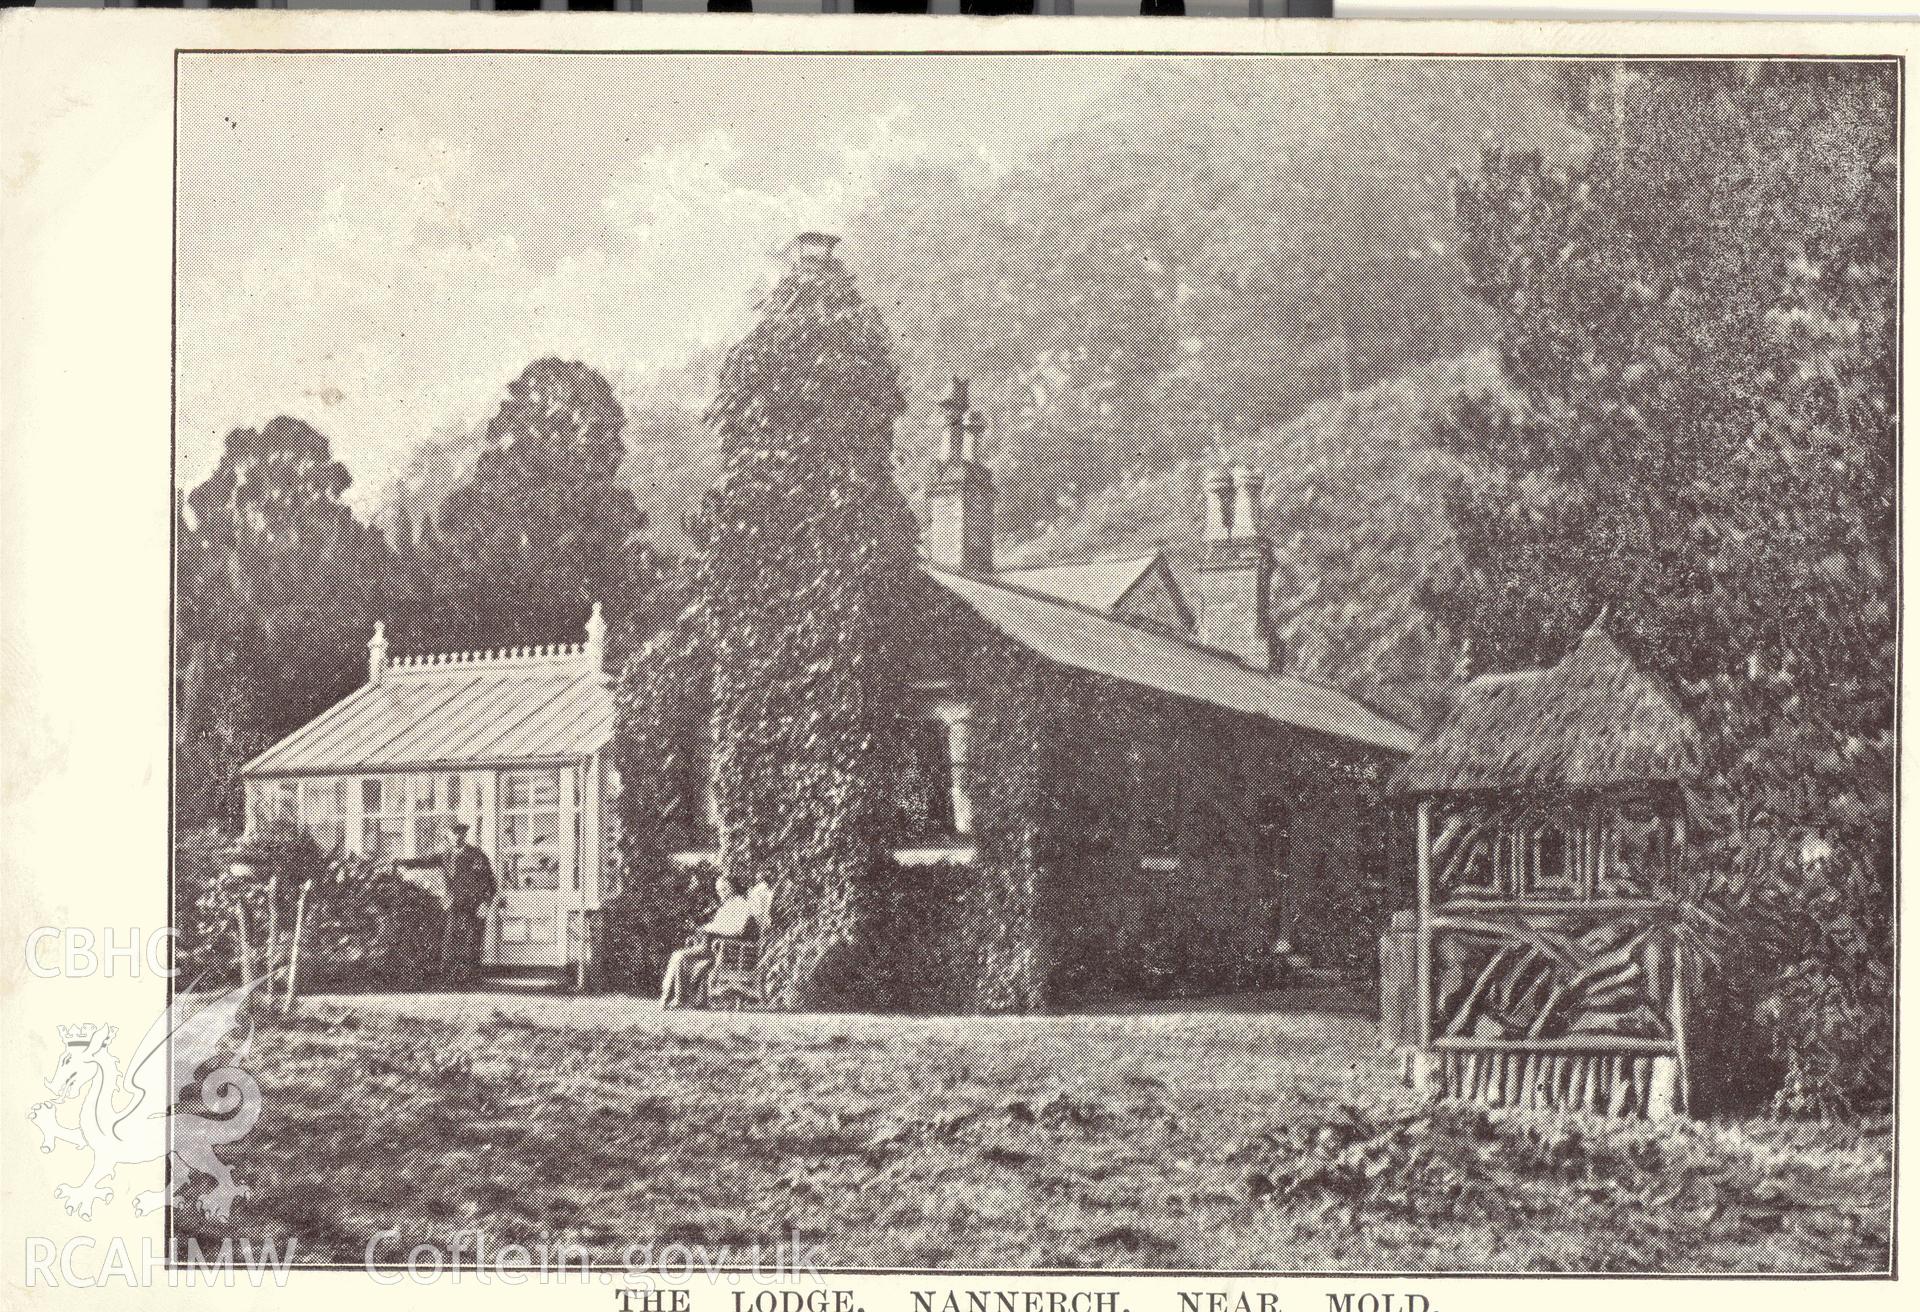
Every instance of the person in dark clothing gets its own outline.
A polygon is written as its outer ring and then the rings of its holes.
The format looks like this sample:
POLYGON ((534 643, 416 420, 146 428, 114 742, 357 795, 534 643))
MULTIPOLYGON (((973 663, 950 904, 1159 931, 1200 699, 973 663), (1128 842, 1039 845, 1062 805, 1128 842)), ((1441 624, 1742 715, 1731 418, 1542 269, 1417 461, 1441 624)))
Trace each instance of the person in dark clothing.
POLYGON ((483 921, 497 893, 497 880, 486 853, 468 841, 469 826, 457 822, 451 826, 452 842, 443 856, 447 899, 438 971, 443 982, 456 983, 470 979, 480 963, 483 921))

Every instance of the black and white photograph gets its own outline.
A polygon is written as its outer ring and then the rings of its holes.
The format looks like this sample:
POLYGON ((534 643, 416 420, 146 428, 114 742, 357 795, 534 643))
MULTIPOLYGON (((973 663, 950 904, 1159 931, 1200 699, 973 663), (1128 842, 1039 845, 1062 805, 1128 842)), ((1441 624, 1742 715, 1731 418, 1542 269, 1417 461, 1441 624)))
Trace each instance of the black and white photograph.
MULTIPOLYGON (((126 1212, 206 1249, 239 1238, 308 1266, 375 1274, 421 1260, 631 1271, 672 1248, 726 1268, 785 1252, 823 1271, 1890 1276, 1894 1253, 1903 61, 1887 57, 1221 53, 203 49, 173 65, 170 401, 138 440, 170 450, 169 671, 169 756, 170 1006, 149 1032, 83 1024, 37 1037, 23 1143, 51 1151, 67 1218, 126 1212), (115 1163, 166 1159, 164 1188, 115 1190, 115 1163), (174 1108, 165 1142, 133 1131, 174 1108)), ((76 416, 115 373, 104 357, 69 375, 76 416)), ((63 434, 81 500, 94 436, 63 434)))

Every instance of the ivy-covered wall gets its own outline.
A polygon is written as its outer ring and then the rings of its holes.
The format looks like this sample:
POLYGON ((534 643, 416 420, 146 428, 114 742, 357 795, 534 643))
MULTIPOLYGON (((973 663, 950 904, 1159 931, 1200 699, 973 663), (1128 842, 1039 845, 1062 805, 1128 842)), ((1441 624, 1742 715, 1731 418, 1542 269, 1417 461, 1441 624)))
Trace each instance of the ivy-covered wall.
MULTIPOLYGON (((1396 894, 1384 844, 1396 832, 1380 797, 1386 760, 1351 745, 1058 666, 1006 639, 940 585, 921 575, 909 609, 918 616, 909 679, 923 705, 957 701, 971 708, 972 746, 967 773, 975 826, 970 861, 888 866, 844 891, 843 934, 816 970, 806 1005, 885 1011, 1023 1012, 1106 998, 1212 993, 1276 983, 1283 941, 1316 962, 1367 972, 1396 894)), ((621 772, 626 905, 609 913, 608 938, 643 936, 651 945, 608 942, 639 987, 681 940, 690 904, 689 873, 666 858, 696 840, 705 770, 722 768, 694 749, 705 676, 697 650, 670 633, 623 683, 616 750, 621 772)), ((775 873, 774 939, 806 931, 802 889, 775 873)), ((799 833, 817 820, 790 809, 785 829, 799 833)))
MULTIPOLYGON (((1357 747, 1058 666, 1007 640, 936 583, 922 579, 911 680, 925 702, 960 701, 973 711, 968 778, 976 828, 970 861, 890 866, 846 893, 844 923, 852 928, 819 971, 810 1003, 880 1011, 1023 1012, 1106 998, 1208 993, 1258 987, 1277 981, 1282 941, 1316 962, 1367 971, 1397 892, 1384 844, 1396 832, 1379 797, 1386 761, 1357 747)), ((693 840, 703 783, 688 736, 701 723, 698 655, 666 638, 655 648, 663 673, 626 679, 616 749, 624 782, 625 905, 608 913, 609 951, 634 987, 646 987, 680 939, 697 887, 666 855, 693 840)), ((792 904, 806 892, 776 878, 774 940, 809 922, 792 904)), ((789 828, 812 822, 791 814, 789 828)))
POLYGON ((1380 794, 1385 761, 1356 747, 1051 664, 1003 638, 944 590, 928 582, 914 680, 930 698, 961 700, 974 710, 969 786, 974 801, 975 845, 971 864, 896 867, 877 888, 864 913, 874 1009, 1026 1011, 1106 998, 1219 992, 1273 983, 1282 964, 1274 948, 1284 940, 1317 962, 1366 971, 1393 901, 1380 794))

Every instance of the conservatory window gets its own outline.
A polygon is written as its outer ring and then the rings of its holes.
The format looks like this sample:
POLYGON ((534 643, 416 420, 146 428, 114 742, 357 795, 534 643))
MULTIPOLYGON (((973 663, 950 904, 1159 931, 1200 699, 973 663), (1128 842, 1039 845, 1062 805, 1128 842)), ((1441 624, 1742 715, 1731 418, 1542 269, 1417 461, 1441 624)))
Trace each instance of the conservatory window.
POLYGON ((341 778, 304 779, 299 786, 299 826, 323 853, 333 854, 343 850, 346 841, 347 781, 341 778))
POLYGON ((448 828, 458 815, 461 801, 460 775, 456 774, 426 774, 413 776, 410 783, 414 850, 415 856, 428 856, 443 850, 447 843, 448 828))
POLYGON ((297 821, 297 802, 295 784, 289 780, 266 780, 249 785, 248 834, 261 837, 287 836, 294 832, 297 821))
POLYGON ((399 780, 374 777, 361 780, 362 821, 361 838, 361 855, 373 860, 389 860, 405 856, 406 827, 405 800, 399 780))
POLYGON ((553 769, 509 772, 503 775, 500 808, 500 873, 503 887, 510 889, 560 889, 563 859, 562 835, 571 829, 572 816, 563 827, 564 804, 563 785, 571 780, 571 774, 553 769))

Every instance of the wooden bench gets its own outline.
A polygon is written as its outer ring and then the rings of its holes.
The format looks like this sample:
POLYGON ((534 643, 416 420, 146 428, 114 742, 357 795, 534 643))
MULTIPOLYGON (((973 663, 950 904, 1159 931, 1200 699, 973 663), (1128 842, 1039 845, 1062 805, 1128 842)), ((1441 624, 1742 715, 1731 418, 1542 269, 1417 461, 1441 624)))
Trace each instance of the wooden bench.
POLYGON ((761 971, 761 945, 757 940, 717 936, 712 940, 714 957, 707 983, 707 1005, 711 1008, 729 1007, 737 1011, 747 1006, 764 1007, 764 992, 761 971))

